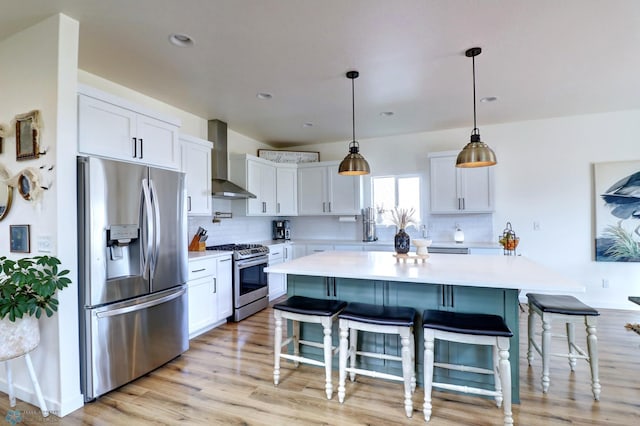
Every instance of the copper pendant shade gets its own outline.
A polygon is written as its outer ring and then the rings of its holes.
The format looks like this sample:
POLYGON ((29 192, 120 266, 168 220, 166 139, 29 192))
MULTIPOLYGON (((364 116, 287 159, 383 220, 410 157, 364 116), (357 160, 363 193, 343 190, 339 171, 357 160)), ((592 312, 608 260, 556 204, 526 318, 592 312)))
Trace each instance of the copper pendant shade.
POLYGON ((345 74, 347 78, 351 79, 352 85, 352 140, 349 146, 349 152, 340 164, 338 173, 341 175, 362 175, 369 174, 370 172, 369 164, 359 152, 359 144, 355 139, 355 107, 354 84, 354 79, 358 77, 359 75, 358 71, 350 71, 345 74))
POLYGON ((475 47, 467 50, 464 55, 472 58, 473 68, 473 91, 474 113, 474 128, 470 137, 470 141, 457 156, 456 167, 468 168, 492 166, 497 164, 496 156, 492 149, 485 143, 480 140, 480 135, 476 123, 476 101, 475 78, 475 57, 481 53, 481 47, 475 47))

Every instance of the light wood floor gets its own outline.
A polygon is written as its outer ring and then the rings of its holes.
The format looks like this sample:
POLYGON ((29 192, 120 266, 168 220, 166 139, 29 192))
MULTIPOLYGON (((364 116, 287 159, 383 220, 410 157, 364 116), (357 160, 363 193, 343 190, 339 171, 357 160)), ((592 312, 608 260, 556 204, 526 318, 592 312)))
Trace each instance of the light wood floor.
MULTIPOLYGON (((46 423, 105 425, 140 424, 331 425, 356 425, 425 424, 422 412, 423 391, 418 387, 414 396, 414 416, 410 420, 405 417, 402 402, 402 387, 400 383, 359 377, 356 383, 348 384, 345 404, 338 404, 336 391, 332 400, 327 400, 323 388, 323 372, 317 367, 301 365, 295 372, 290 364, 284 363, 280 386, 274 387, 272 380, 273 356, 272 309, 267 309, 241 322, 224 325, 192 340, 190 350, 165 366, 111 393, 65 417, 47 419, 46 423)), ((574 374, 570 372, 567 361, 561 358, 552 359, 550 392, 543 396, 540 383, 541 365, 539 356, 529 368, 526 359, 526 314, 520 313, 521 351, 520 363, 521 385, 521 403, 514 405, 514 419, 517 425, 640 425, 640 335, 625 329, 624 324, 640 322, 640 312, 602 310, 598 330, 600 358, 601 401, 592 400, 588 364, 580 360, 574 374)), ((502 423, 502 410, 495 407, 492 401, 477 397, 434 391, 432 425, 496 425, 502 423)), ((41 424, 44 419, 35 415, 36 407, 19 401, 16 409, 26 411, 20 426, 41 424)), ((2 421, 9 408, 7 395, 0 395, 0 417, 2 421)), ((564 341, 560 337, 552 339, 558 353, 566 351, 564 341)), ((584 331, 576 327, 576 336, 579 342, 584 342, 584 331)), ((337 372, 334 372, 334 388, 337 388, 337 372)))

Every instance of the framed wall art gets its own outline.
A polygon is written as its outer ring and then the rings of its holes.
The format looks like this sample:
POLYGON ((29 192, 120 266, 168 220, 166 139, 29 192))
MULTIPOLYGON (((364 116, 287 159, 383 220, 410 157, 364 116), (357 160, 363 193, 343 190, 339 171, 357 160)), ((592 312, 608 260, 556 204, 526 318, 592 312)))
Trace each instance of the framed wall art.
POLYGON ((276 150, 258 149, 258 157, 279 163, 296 163, 319 162, 319 152, 307 151, 296 151, 276 150))
POLYGON ((596 232, 595 241, 595 260, 613 262, 640 262, 640 160, 636 161, 606 162, 594 164, 594 168, 596 232))
POLYGON ((20 253, 30 253, 30 225, 10 225, 10 251, 20 253))
POLYGON ((40 115, 38 109, 27 113, 18 115, 15 119, 16 133, 16 159, 21 160, 34 159, 39 157, 39 144, 40 122, 40 115))

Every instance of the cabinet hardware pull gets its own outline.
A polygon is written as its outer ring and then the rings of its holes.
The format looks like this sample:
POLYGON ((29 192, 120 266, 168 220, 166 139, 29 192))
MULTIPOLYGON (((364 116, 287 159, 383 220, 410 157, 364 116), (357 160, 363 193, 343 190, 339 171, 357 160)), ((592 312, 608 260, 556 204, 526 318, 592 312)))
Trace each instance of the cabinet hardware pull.
POLYGON ((323 213, 326 212, 326 203, 324 202, 322 203, 323 213))
POLYGON ((265 213, 266 213, 266 202, 262 202, 262 212, 265 213))
POLYGON ((333 294, 336 298, 337 297, 336 284, 336 278, 334 277, 332 277, 333 285, 333 294))
POLYGON ((143 159, 143 139, 141 138, 139 138, 140 144, 140 157, 138 158, 143 159))
POLYGON ((132 158, 136 158, 137 156, 137 138, 133 137, 132 140, 132 158))
POLYGON ((328 212, 331 212, 332 211, 331 206, 331 202, 328 202, 328 212))
POLYGON ((187 210, 190 211, 191 211, 191 196, 188 196, 187 199, 187 210))
POLYGON ((202 268, 200 269, 190 271, 193 273, 200 272, 207 270, 205 269, 207 268, 202 268))
POLYGON ((217 292, 217 280, 215 276, 213 279, 214 285, 214 289, 213 293, 216 294, 217 292))
POLYGON ((277 213, 280 213, 280 204, 278 201, 277 206, 277 213))
POLYGON ((465 210, 466 208, 465 202, 465 198, 463 196, 462 199, 462 209, 465 210))
POLYGON ((329 277, 325 277, 325 284, 327 292, 327 297, 330 297, 330 292, 329 279, 330 279, 329 277))

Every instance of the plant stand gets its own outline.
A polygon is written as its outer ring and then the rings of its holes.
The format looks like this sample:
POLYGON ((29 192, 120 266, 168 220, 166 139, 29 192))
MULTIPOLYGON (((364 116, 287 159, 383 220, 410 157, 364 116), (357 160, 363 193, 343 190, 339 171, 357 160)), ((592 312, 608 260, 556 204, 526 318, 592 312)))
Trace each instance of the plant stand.
POLYGON ((0 320, 0 356, 0 362, 5 362, 7 378, 10 406, 15 407, 16 401, 13 384, 12 370, 10 361, 20 357, 24 358, 38 401, 43 417, 47 417, 49 414, 33 365, 29 352, 36 348, 39 343, 39 331, 38 320, 33 317, 25 317, 12 322, 7 319, 0 320))

